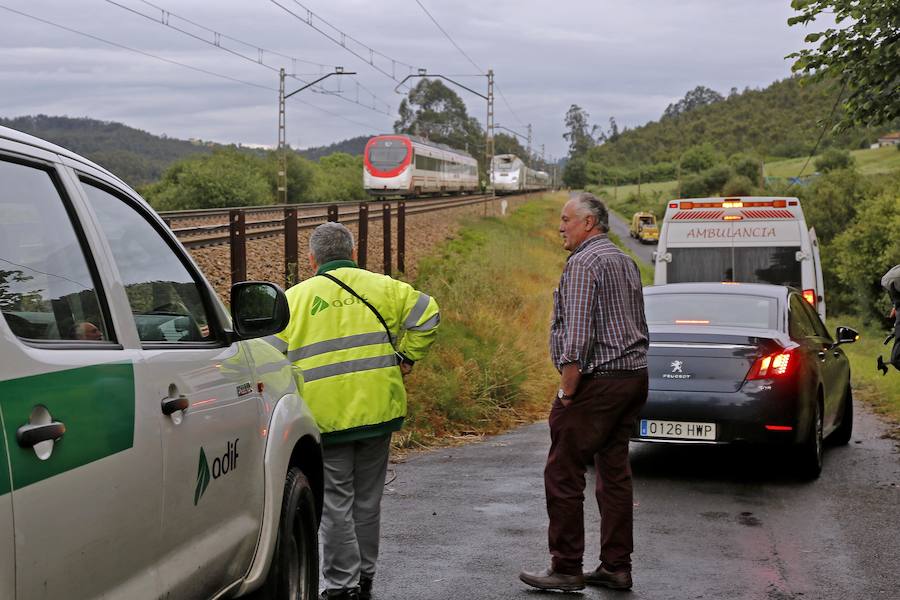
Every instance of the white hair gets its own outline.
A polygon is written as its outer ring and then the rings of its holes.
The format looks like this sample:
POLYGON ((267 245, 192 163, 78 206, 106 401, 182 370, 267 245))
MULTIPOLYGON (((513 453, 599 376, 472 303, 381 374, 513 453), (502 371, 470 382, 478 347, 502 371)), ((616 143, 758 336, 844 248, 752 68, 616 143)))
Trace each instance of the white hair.
POLYGON ((342 224, 335 222, 327 222, 315 228, 309 239, 310 252, 319 266, 335 260, 351 260, 354 246, 353 234, 342 224))
POLYGON ((608 210, 604 203, 597 198, 593 194, 586 192, 580 192, 572 195, 570 200, 575 202, 575 213, 582 217, 590 216, 594 217, 595 222, 600 231, 604 233, 609 232, 608 215, 608 210))

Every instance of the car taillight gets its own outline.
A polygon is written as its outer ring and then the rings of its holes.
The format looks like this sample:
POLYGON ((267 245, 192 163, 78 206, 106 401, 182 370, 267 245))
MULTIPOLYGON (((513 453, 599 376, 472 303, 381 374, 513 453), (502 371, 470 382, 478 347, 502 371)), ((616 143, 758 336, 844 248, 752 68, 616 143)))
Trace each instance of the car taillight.
POLYGON ((802 293, 803 298, 807 301, 810 305, 815 306, 816 297, 815 290, 811 289, 805 289, 802 293))
POLYGON ((782 377, 788 375, 793 364, 796 360, 793 356, 792 350, 785 350, 760 357, 756 361, 747 376, 747 380, 764 379, 782 377))

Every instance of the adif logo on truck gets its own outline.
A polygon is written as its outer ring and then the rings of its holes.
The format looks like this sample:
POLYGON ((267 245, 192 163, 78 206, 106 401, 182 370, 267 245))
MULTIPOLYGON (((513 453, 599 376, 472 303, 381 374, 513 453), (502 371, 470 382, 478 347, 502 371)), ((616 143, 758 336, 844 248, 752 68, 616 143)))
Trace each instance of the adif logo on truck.
POLYGON ((237 468, 238 450, 239 437, 232 442, 228 441, 225 453, 220 457, 216 457, 213 461, 211 469, 202 445, 200 449, 197 479, 194 498, 194 505, 196 506, 210 484, 211 479, 217 479, 222 476, 237 468))

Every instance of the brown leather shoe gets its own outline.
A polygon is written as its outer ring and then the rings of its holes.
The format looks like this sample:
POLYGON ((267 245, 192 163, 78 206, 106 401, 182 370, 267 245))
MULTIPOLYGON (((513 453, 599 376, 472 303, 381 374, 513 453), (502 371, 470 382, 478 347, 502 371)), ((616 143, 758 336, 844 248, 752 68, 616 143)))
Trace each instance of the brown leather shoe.
POLYGON ((593 571, 584 573, 584 580, 587 585, 604 587, 616 590, 628 590, 632 588, 633 583, 630 571, 621 571, 611 572, 601 566, 593 571))
POLYGON ((574 575, 565 574, 554 572, 552 568, 548 568, 538 573, 521 572, 519 576, 521 581, 533 587, 544 590, 575 591, 584 589, 585 585, 585 580, 584 576, 580 574, 574 575))

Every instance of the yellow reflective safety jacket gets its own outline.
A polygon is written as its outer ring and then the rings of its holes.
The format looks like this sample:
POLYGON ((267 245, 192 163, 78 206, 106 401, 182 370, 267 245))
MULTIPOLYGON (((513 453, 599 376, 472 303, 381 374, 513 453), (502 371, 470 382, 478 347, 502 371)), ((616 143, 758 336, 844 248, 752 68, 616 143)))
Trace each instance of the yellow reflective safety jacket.
POLYGON ((287 355, 290 361, 303 372, 302 394, 314 415, 326 444, 346 442, 400 430, 407 411, 406 393, 397 355, 385 329, 373 312, 360 300, 321 274, 327 272, 348 286, 378 310, 389 329, 398 353, 410 361, 419 361, 435 339, 440 319, 439 309, 435 300, 404 282, 359 268, 352 260, 338 260, 321 265, 316 275, 290 288, 286 293, 292 316, 286 329, 267 340, 287 355))

